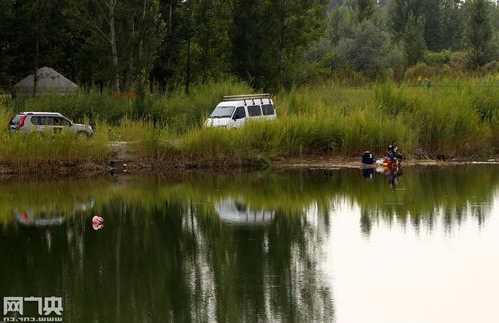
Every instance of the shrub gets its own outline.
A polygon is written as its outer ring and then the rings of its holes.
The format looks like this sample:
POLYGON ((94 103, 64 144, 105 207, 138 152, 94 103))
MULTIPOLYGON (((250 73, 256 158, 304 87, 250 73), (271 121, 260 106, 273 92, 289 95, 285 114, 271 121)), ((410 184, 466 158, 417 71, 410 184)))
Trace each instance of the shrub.
POLYGON ((440 52, 433 52, 429 51, 425 52, 424 57, 424 62, 428 65, 440 65, 449 64, 451 59, 451 52, 448 50, 444 50, 440 52))
POLYGON ((433 67, 428 65, 424 63, 419 63, 415 65, 410 67, 406 70, 405 77, 405 79, 410 81, 412 80, 416 80, 429 79, 436 75, 437 75, 441 74, 438 72, 438 67, 433 67))
POLYGON ((340 64, 346 65, 355 71, 364 73, 371 78, 375 78, 384 75, 384 71, 387 66, 386 56, 390 52, 389 43, 389 36, 378 27, 368 21, 361 24, 354 33, 351 38, 345 38, 340 41, 335 49, 339 59, 340 64))
POLYGON ((480 68, 480 71, 484 74, 495 74, 499 73, 499 62, 497 61, 491 61, 480 68))
POLYGON ((466 69, 467 63, 467 56, 466 52, 460 51, 456 52, 452 52, 450 55, 450 60, 449 64, 453 70, 463 71, 466 69))

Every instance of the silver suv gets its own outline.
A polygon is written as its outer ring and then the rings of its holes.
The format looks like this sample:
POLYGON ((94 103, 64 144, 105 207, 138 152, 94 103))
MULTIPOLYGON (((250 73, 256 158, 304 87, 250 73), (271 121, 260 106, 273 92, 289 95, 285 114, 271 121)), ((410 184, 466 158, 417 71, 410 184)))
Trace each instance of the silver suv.
POLYGON ((24 133, 39 132, 59 133, 64 131, 68 131, 80 136, 84 136, 89 137, 93 135, 94 131, 91 126, 73 123, 73 122, 61 114, 52 112, 22 112, 12 118, 9 124, 9 128, 11 132, 20 132, 24 133))

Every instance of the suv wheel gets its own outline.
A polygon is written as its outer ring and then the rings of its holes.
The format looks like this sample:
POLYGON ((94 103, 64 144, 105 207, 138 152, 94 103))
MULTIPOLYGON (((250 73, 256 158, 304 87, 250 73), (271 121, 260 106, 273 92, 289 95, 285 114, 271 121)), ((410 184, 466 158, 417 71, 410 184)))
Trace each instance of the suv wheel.
POLYGON ((89 134, 85 132, 81 131, 77 133, 77 137, 79 138, 83 138, 87 139, 90 138, 89 134))

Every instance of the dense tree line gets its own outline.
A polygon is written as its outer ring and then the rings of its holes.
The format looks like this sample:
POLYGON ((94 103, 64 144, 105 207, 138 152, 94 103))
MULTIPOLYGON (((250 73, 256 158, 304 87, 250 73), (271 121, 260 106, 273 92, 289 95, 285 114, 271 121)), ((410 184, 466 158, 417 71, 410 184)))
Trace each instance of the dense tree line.
POLYGON ((453 53, 462 55, 468 69, 476 69, 499 58, 499 8, 497 2, 485 0, 331 0, 114 0, 1 0, 0 5, 0 88, 6 89, 21 78, 42 66, 51 66, 85 87, 109 87, 116 91, 143 91, 147 85, 155 91, 167 92, 182 86, 187 92, 192 83, 233 76, 246 81, 257 88, 272 89, 290 86, 337 70, 352 70, 374 78, 387 75, 390 71, 402 71, 422 61, 449 61, 453 53))
POLYGON ((47 65, 55 68, 81 84, 97 86, 112 86, 114 90, 125 90, 148 83, 157 85, 162 91, 181 86, 187 89, 192 82, 200 82, 233 74, 259 87, 276 87, 293 79, 305 50, 312 41, 319 38, 325 15, 324 4, 319 0, 49 0, 2 0, 0 6, 0 80, 5 87, 39 67, 47 65))
POLYGON ((327 25, 328 33, 310 50, 316 62, 334 68, 344 68, 360 72, 372 76, 385 76, 387 71, 407 68, 422 62, 429 64, 437 63, 448 64, 454 58, 467 70, 475 70, 486 64, 495 62, 499 57, 499 6, 497 2, 486 0, 389 0, 382 1, 367 0, 334 0, 330 9, 327 25))

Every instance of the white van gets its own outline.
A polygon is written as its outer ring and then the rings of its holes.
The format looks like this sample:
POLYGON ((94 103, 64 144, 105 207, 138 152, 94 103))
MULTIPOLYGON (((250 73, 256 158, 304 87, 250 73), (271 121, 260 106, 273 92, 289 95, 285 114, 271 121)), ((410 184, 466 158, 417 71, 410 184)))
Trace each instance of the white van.
POLYGON ((255 94, 252 95, 225 96, 222 102, 219 103, 208 118, 205 125, 208 127, 214 127, 237 128, 241 127, 249 120, 272 120, 276 118, 276 111, 270 94, 255 94))

